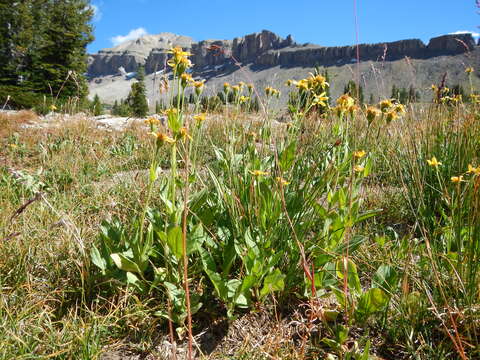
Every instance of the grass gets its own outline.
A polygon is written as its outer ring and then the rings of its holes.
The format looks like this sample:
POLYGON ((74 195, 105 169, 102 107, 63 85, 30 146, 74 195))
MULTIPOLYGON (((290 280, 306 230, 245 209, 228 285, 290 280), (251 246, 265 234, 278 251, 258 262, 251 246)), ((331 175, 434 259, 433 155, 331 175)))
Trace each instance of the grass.
MULTIPOLYGON (((332 111, 314 101, 325 88, 318 78, 294 109, 288 124, 271 121, 271 109, 265 114, 242 113, 238 93, 224 114, 209 115, 198 126, 183 109, 172 115, 167 124, 133 125, 122 132, 101 131, 88 117, 62 123, 60 127, 41 128, 21 126, 36 121, 35 113, 0 114, 0 329, 0 359, 109 359, 116 355, 171 356, 175 345, 180 359, 189 355, 189 318, 193 337, 192 351, 198 358, 213 359, 315 358, 348 359, 440 359, 475 358, 479 356, 478 331, 480 204, 478 189, 480 177, 467 166, 480 166, 479 120, 477 104, 416 104, 397 110, 399 118, 386 122, 393 105, 370 123, 351 98, 344 97, 332 111), (176 143, 151 138, 150 131, 173 138, 176 143), (434 156, 442 163, 438 168, 426 162, 434 156), (464 176, 460 182, 450 180, 455 176, 464 176)), ((269 104, 277 101, 269 89, 269 104)))

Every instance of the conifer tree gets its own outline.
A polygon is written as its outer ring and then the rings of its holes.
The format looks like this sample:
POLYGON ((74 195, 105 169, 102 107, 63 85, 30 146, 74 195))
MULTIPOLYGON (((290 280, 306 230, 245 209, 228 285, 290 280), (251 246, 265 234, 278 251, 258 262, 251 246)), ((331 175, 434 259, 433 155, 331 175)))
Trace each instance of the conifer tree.
POLYGON ((143 66, 139 66, 137 73, 137 81, 131 85, 131 90, 127 100, 129 104, 133 114, 138 117, 145 117, 148 112, 148 104, 146 96, 145 77, 145 71, 143 66))
POLYGON ((103 114, 104 113, 103 108, 103 106, 98 95, 99 94, 95 94, 94 98, 91 105, 91 110, 94 116, 98 116, 103 114))
POLYGON ((8 87, 7 92, 14 92, 18 94, 31 94, 23 96, 29 99, 27 106, 33 105, 31 99, 43 99, 44 95, 52 95, 66 98, 76 96, 80 101, 84 99, 88 91, 86 80, 83 75, 87 70, 86 45, 93 40, 92 27, 90 23, 93 13, 89 0, 23 0, 19 1, 5 0, 0 0, 0 87, 8 87))
POLYGON ((32 62, 32 74, 30 82, 35 90, 45 93, 52 92, 55 96, 59 93, 61 97, 77 96, 83 99, 88 92, 88 86, 83 75, 87 69, 87 59, 86 46, 93 40, 92 29, 90 23, 93 13, 88 0, 50 0, 45 2, 44 7, 48 14, 49 21, 42 30, 42 38, 32 62))

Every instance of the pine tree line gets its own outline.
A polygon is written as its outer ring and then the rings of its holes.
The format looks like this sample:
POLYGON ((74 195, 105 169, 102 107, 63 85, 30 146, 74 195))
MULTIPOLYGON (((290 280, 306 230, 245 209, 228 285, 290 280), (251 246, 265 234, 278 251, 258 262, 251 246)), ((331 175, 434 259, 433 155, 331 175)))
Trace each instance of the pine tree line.
MULTIPOLYGON (((0 0, 0 98, 8 92, 16 94, 27 93, 63 98, 70 98, 75 97, 81 100, 85 98, 88 92, 88 87, 84 75, 87 69, 87 57, 86 46, 93 40, 91 20, 93 13, 89 0, 23 0, 19 1, 5 0, 0 0)), ((20 106, 22 101, 18 100, 20 106)), ((27 106, 32 104, 23 104, 27 106)))

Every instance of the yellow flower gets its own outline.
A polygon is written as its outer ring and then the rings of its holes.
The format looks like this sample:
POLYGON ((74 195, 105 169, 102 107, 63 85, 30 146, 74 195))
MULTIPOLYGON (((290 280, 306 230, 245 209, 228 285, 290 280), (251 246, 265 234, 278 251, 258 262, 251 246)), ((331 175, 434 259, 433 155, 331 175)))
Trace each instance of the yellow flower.
POLYGON ((452 177, 451 178, 451 182, 454 183, 459 183, 463 181, 463 176, 454 176, 452 177))
POLYGON ((180 130, 179 134, 182 139, 187 138, 190 140, 192 140, 192 137, 190 136, 186 127, 182 127, 180 130))
POLYGON ((388 99, 381 101, 379 104, 380 110, 383 112, 387 112, 393 105, 392 101, 389 99, 388 99))
POLYGON ((194 115, 193 119, 197 121, 197 123, 201 123, 206 119, 206 115, 205 113, 201 113, 201 114, 194 115))
POLYGON ((338 110, 341 111, 346 111, 350 110, 353 105, 354 107, 355 102, 354 99, 347 94, 344 94, 338 98, 336 102, 338 107, 338 110))
POLYGON ((327 106, 327 102, 329 98, 327 97, 325 92, 324 92, 319 95, 314 94, 314 98, 312 102, 313 105, 319 105, 325 107, 327 106))
POLYGON ((314 75, 310 73, 310 77, 307 79, 309 83, 311 89, 317 90, 322 89, 326 89, 324 88, 329 87, 329 83, 327 82, 325 77, 321 75, 314 75))
POLYGON ((276 177, 276 180, 280 185, 285 186, 290 184, 290 182, 289 182, 284 179, 280 177, 276 177))
POLYGON ((231 87, 235 95, 239 94, 240 90, 241 92, 241 87, 238 85, 233 86, 231 87))
POLYGON ((177 46, 168 51, 168 53, 173 55, 172 58, 166 63, 178 74, 182 74, 184 73, 186 69, 190 68, 193 64, 192 65, 191 61, 187 58, 192 55, 191 53, 183 51, 182 48, 177 46))
POLYGON ((465 73, 466 73, 470 74, 474 72, 474 68, 472 67, 468 67, 465 69, 465 73))
POLYGON ((386 121, 388 124, 392 121, 398 118, 398 114, 395 110, 391 110, 386 113, 386 121))
POLYGON ((238 87, 239 85, 240 89, 244 89, 242 88, 245 87, 245 83, 242 81, 241 80, 238 84, 238 87))
POLYGON ((164 113, 167 117, 169 117, 178 115, 178 109, 176 108, 169 108, 165 110, 164 113))
POLYGON ((8 145, 11 149, 15 149, 18 148, 18 145, 17 145, 13 143, 12 144, 8 144, 8 145))
POLYGON ((267 172, 259 170, 252 170, 254 171, 249 171, 252 175, 257 176, 267 176, 268 174, 267 172))
POLYGON ((255 139, 257 136, 257 134, 255 132, 251 131, 247 133, 247 137, 255 139))
POLYGON ((51 105, 50 106, 50 110, 53 112, 57 110, 57 107, 53 104, 51 105))
POLYGON ((405 108, 406 107, 402 104, 397 104, 394 106, 394 110, 397 114, 404 114, 406 113, 405 108))
POLYGON ((434 167, 438 168, 438 166, 442 165, 442 163, 438 161, 437 160, 435 156, 434 156, 429 160, 427 160, 428 165, 434 167))
POLYGON ((353 157, 357 159, 359 159, 363 158, 366 154, 367 153, 363 150, 359 150, 361 151, 356 151, 353 153, 353 157))
POLYGON ((231 86, 228 82, 224 82, 223 87, 225 92, 228 92, 231 86))
POLYGON ((278 97, 280 96, 280 91, 269 86, 265 88, 265 93, 267 97, 273 96, 278 97))
POLYGON ((471 174, 480 175, 480 166, 478 167, 473 167, 470 163, 468 166, 468 169, 467 173, 471 174))
POLYGON ((286 86, 290 86, 295 85, 295 86, 297 85, 297 81, 289 79, 288 79, 285 84, 286 86))
POLYGON ((438 87, 436 85, 432 84, 431 86, 431 90, 434 92, 437 92, 438 91, 438 87))
POLYGON ((375 118, 381 114, 381 111, 378 109, 374 107, 371 106, 367 108, 366 113, 366 117, 368 122, 371 123, 375 118))
POLYGON ((194 81, 193 86, 194 86, 196 95, 198 96, 203 92, 205 84, 205 80, 200 80, 202 81, 194 81))
POLYGON ((476 104, 480 102, 480 95, 476 94, 470 94, 470 99, 471 97, 472 102, 476 104))
POLYGON ((191 74, 187 73, 182 73, 180 77, 181 79, 182 88, 183 87, 185 88, 187 85, 195 83, 194 82, 194 81, 191 74))
POLYGON ((307 79, 303 79, 299 81, 295 83, 294 83, 296 87, 300 90, 308 91, 309 89, 309 83, 307 79))
POLYGON ((151 126, 158 125, 160 124, 160 120, 153 116, 152 116, 148 118, 143 122, 146 124, 151 126))
POLYGON ((254 89, 254 85, 250 83, 246 85, 248 86, 247 87, 250 94, 252 93, 254 89))
POLYGON ((354 169, 355 172, 362 172, 364 171, 364 167, 360 165, 355 165, 353 169, 354 169))
POLYGON ((250 99, 250 98, 245 96, 241 96, 239 99, 239 101, 242 105, 242 103, 247 103, 250 99))
POLYGON ((175 143, 175 140, 167 135, 167 134, 160 132, 156 133, 152 133, 152 134, 157 140, 157 144, 160 145, 164 144, 165 143, 171 144, 175 143))

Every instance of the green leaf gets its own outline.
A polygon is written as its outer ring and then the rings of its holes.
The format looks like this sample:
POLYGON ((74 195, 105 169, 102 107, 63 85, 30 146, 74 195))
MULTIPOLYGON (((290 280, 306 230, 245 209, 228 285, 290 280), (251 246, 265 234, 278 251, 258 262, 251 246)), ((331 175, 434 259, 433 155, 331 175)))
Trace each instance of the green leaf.
POLYGON ((279 164, 280 168, 284 171, 288 171, 292 166, 295 159, 296 149, 296 141, 292 141, 283 151, 280 155, 279 160, 279 164))
POLYGON ((264 280, 264 284, 262 289, 260 293, 260 297, 263 298, 267 295, 275 291, 280 291, 284 290, 285 282, 284 284, 285 275, 281 273, 279 269, 275 269, 275 271, 271 274, 266 276, 264 280))
POLYGON ((369 353, 371 344, 369 338, 366 343, 363 354, 361 356, 359 359, 360 360, 369 360, 369 353))
POLYGON ((392 266, 388 265, 381 265, 378 269, 374 275, 372 279, 372 288, 379 288, 385 291, 390 294, 393 292, 398 284, 399 279, 398 274, 392 266))
POLYGON ((107 267, 107 262, 101 255, 99 251, 96 247, 95 244, 92 248, 91 253, 91 259, 94 264, 99 268, 100 268, 104 275, 107 267))
POLYGON ((141 274, 140 268, 139 268, 137 264, 126 257, 123 254, 117 253, 110 255, 116 266, 120 269, 124 271, 136 273, 141 274))
POLYGON ((355 313, 355 317, 360 321, 366 321, 369 316, 381 310, 388 304, 389 298, 387 294, 382 290, 378 288, 372 288, 365 293, 361 295, 355 313))
POLYGON ((170 249, 178 260, 180 260, 183 256, 182 229, 178 226, 174 226, 176 227, 173 227, 168 230, 167 241, 168 245, 170 249))
POLYGON ((345 268, 344 259, 337 261, 336 265, 336 269, 337 277, 342 280, 346 274, 347 276, 347 281, 350 291, 356 291, 357 295, 361 293, 361 286, 360 281, 355 263, 349 259, 347 266, 347 272, 345 272, 345 268))

